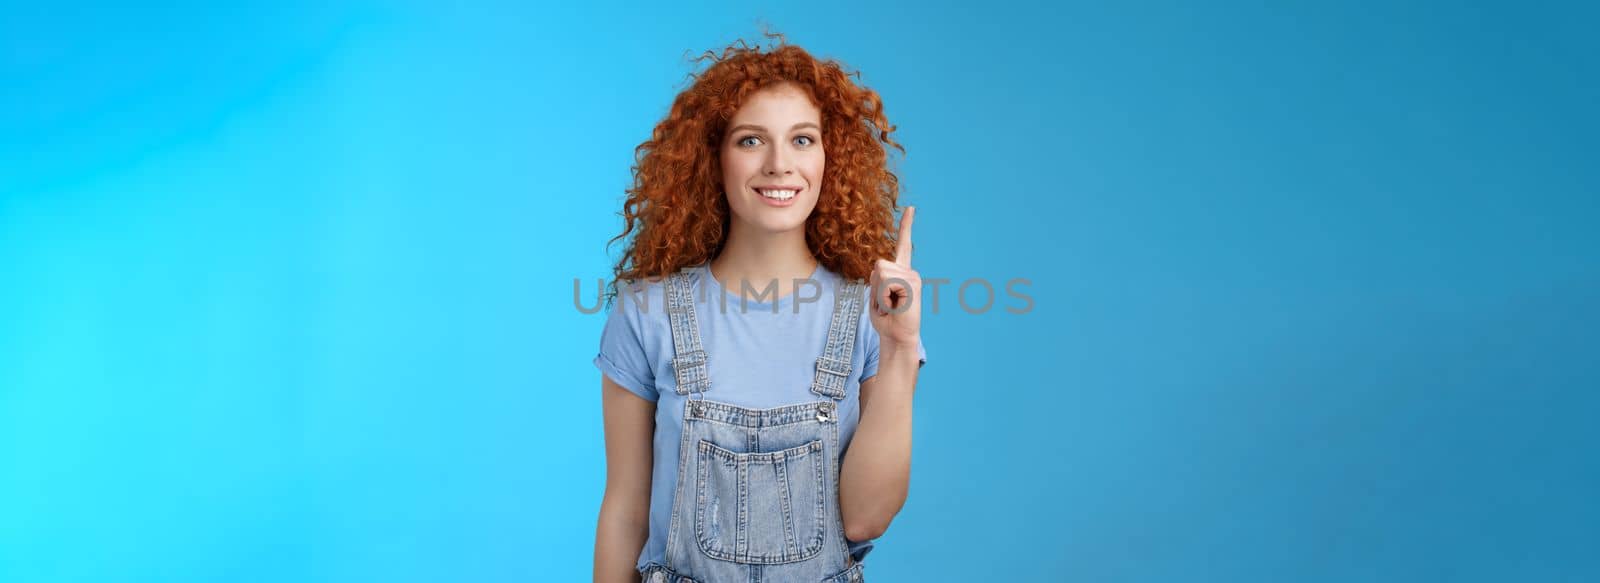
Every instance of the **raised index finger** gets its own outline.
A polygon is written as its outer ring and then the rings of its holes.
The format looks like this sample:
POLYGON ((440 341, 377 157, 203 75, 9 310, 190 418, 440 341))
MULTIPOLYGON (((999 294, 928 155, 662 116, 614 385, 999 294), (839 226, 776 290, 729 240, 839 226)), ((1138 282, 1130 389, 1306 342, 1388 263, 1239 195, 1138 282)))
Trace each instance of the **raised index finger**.
POLYGON ((903 266, 910 266, 912 254, 912 242, 911 238, 913 221, 915 212, 915 206, 908 206, 904 212, 899 225, 895 262, 903 266))

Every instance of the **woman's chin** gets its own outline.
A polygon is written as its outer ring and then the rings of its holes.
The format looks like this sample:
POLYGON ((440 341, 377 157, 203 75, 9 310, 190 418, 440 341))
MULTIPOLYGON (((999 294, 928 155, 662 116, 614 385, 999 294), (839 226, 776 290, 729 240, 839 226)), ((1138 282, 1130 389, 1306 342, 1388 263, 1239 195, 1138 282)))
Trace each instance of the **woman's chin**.
POLYGON ((758 207, 747 210, 752 212, 741 213, 746 223, 762 232, 775 234, 789 232, 803 229, 810 211, 809 207, 802 208, 799 204, 787 207, 758 207))
POLYGON ((779 234, 802 231, 805 225, 804 221, 785 221, 783 222, 774 222, 762 225, 763 231, 773 234, 779 234))

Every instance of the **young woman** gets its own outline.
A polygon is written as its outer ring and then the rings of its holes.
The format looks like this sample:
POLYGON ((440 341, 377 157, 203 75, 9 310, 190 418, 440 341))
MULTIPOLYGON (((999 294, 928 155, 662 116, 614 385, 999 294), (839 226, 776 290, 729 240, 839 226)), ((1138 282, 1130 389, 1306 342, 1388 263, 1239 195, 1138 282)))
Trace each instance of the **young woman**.
POLYGON ((905 502, 909 477, 913 388, 925 354, 920 339, 920 276, 911 266, 913 208, 907 207, 896 230, 898 179, 887 167, 886 145, 898 148, 877 93, 856 85, 838 62, 818 60, 780 38, 768 51, 742 44, 725 49, 677 100, 637 153, 634 185, 628 190, 621 239, 634 234, 615 270, 614 298, 595 361, 602 374, 608 480, 596 530, 595 581, 698 582, 862 581, 861 561, 905 502))

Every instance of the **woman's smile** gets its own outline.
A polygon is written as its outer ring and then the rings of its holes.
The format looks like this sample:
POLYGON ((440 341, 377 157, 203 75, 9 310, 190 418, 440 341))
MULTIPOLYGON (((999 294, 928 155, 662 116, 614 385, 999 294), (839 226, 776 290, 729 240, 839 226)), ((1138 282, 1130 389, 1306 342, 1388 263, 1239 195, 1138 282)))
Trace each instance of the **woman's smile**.
POLYGON ((755 189, 758 195, 771 206, 780 207, 787 207, 793 204, 797 195, 802 189, 793 187, 782 187, 780 188, 759 188, 755 189))

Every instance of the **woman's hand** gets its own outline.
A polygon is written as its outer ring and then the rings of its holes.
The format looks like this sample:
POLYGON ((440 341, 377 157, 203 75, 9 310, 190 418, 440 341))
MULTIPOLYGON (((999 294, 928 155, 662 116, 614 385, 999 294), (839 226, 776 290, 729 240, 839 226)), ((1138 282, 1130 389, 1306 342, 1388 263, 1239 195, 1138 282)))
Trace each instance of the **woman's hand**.
POLYGON ((891 261, 878 259, 870 278, 873 294, 870 321, 880 338, 880 353, 888 353, 901 348, 915 349, 920 334, 921 284, 920 275, 911 267, 912 245, 911 236, 915 207, 906 207, 900 222, 895 260, 891 261))
POLYGON ((911 267, 913 207, 907 207, 900 222, 895 261, 878 260, 871 275, 872 292, 871 323, 879 335, 880 365, 877 373, 860 384, 860 419, 852 442, 843 460, 840 478, 840 508, 846 539, 854 541, 867 541, 881 536, 904 504, 908 493, 911 449, 912 402, 919 366, 918 344, 920 340, 921 278, 911 267))

